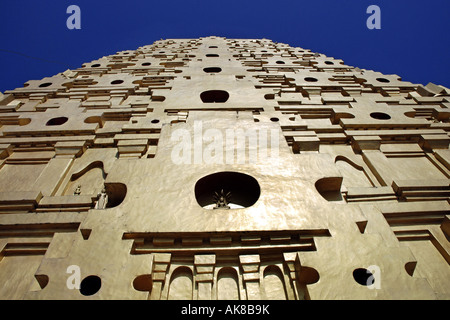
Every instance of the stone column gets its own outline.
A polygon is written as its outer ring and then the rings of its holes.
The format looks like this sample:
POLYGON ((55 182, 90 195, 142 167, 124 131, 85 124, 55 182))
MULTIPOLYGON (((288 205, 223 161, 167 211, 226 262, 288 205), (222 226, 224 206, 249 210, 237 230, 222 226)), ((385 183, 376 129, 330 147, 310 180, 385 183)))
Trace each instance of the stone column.
POLYGON ((211 300, 213 297, 212 293, 212 289, 214 277, 214 269, 216 261, 216 256, 213 254, 207 255, 204 254, 200 255, 195 255, 194 259, 195 273, 196 271, 195 280, 198 290, 198 300, 211 300))
POLYGON ((152 281, 153 285, 151 293, 149 299, 152 300, 161 300, 161 294, 163 287, 165 283, 167 271, 170 265, 171 254, 165 253, 153 254, 152 273, 152 281))
POLYGON ((259 271, 260 265, 260 259, 259 255, 240 255, 239 258, 242 269, 244 273, 243 276, 244 286, 246 290, 247 298, 249 300, 261 300, 260 285, 260 275, 259 271))

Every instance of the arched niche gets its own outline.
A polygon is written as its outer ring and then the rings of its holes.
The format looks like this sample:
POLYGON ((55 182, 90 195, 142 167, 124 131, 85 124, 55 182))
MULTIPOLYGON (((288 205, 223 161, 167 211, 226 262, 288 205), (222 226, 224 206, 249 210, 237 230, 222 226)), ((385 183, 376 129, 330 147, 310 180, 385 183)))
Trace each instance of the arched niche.
POLYGON ((261 189, 257 180, 249 175, 237 172, 227 172, 219 172, 208 175, 198 180, 195 186, 195 196, 197 201, 200 206, 206 209, 213 209, 218 207, 216 199, 217 195, 221 195, 223 189, 224 196, 229 194, 228 204, 229 209, 234 209, 250 207, 257 202, 260 196, 261 189))
POLYGON ((301 284, 306 285, 315 283, 319 281, 320 277, 320 276, 316 269, 309 267, 305 266, 301 266, 301 267, 298 273, 298 280, 301 284))
POLYGON ((192 300, 193 296, 193 276, 192 272, 189 268, 185 267, 177 267, 172 274, 169 285, 168 300, 192 300))
POLYGON ((22 119, 18 119, 18 122, 19 126, 23 126, 28 125, 31 121, 31 119, 29 118, 20 118, 22 119))
POLYGON ((287 300, 287 297, 285 287, 283 274, 278 266, 270 265, 264 269, 263 280, 264 284, 264 288, 266 299, 271 300, 287 300))
POLYGON ((99 116, 89 116, 91 117, 87 117, 84 121, 86 123, 98 123, 100 127, 101 128, 102 128, 104 123, 103 122, 102 118, 99 116))
POLYGON ((234 268, 228 267, 223 267, 219 272, 217 278, 217 300, 239 300, 240 295, 239 293, 239 289, 238 276, 237 272, 234 268))
POLYGON ((328 201, 340 201, 343 199, 341 193, 341 187, 343 178, 341 177, 326 177, 320 179, 316 181, 315 185, 316 189, 323 198, 328 201))
POLYGON ((150 293, 152 289, 153 283, 152 279, 150 274, 145 274, 137 276, 135 279, 134 279, 132 284, 134 289, 138 291, 144 292, 148 292, 150 293))
POLYGON ((298 285, 298 293, 300 300, 311 300, 308 290, 307 286, 316 283, 320 280, 320 276, 317 270, 311 267, 301 265, 299 269, 297 270, 296 270, 298 285))
POLYGON ((125 184, 121 183, 105 183, 105 189, 106 193, 108 196, 108 200, 106 206, 106 208, 113 208, 119 206, 124 200, 127 194, 127 188, 125 184))
POLYGON ((409 111, 404 113, 404 115, 410 118, 415 118, 417 112, 415 110, 413 111, 409 111))

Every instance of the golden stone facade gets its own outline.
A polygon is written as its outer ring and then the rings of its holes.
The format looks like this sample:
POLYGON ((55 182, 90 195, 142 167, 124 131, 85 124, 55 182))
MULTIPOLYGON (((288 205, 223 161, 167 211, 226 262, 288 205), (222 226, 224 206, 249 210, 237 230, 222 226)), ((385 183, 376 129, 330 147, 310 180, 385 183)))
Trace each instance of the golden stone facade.
POLYGON ((27 82, 24 87, 0 94, 0 299, 186 299, 191 300, 314 299, 450 299, 450 223, 449 219, 450 171, 450 89, 431 83, 425 86, 403 81, 397 76, 347 66, 342 60, 265 39, 234 39, 207 37, 198 39, 167 39, 140 48, 117 53, 51 77, 27 82))

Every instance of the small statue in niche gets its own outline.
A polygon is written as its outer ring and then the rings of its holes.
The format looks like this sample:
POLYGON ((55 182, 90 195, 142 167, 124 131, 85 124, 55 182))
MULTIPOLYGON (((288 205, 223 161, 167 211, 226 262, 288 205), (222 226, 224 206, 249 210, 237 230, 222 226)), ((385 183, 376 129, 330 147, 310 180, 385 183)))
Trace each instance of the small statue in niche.
POLYGON ((78 185, 74 192, 74 195, 80 195, 81 193, 81 185, 78 185))
POLYGON ((230 209, 230 206, 228 205, 230 202, 231 196, 231 192, 225 193, 223 189, 222 189, 219 195, 218 191, 217 193, 216 191, 213 198, 214 198, 215 205, 214 209, 230 209))
POLYGON ((108 195, 105 188, 103 188, 101 192, 97 195, 98 199, 95 206, 95 209, 105 209, 108 201, 108 195))

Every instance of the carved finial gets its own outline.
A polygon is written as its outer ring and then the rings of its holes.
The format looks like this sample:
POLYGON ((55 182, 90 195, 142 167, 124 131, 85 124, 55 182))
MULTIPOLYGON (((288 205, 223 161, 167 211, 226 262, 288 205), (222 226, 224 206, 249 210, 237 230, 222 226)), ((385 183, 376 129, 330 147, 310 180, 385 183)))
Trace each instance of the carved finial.
POLYGON ((219 195, 218 191, 214 193, 214 199, 215 205, 214 209, 230 209, 229 205, 231 197, 231 192, 229 192, 225 193, 223 189, 222 189, 219 195))

